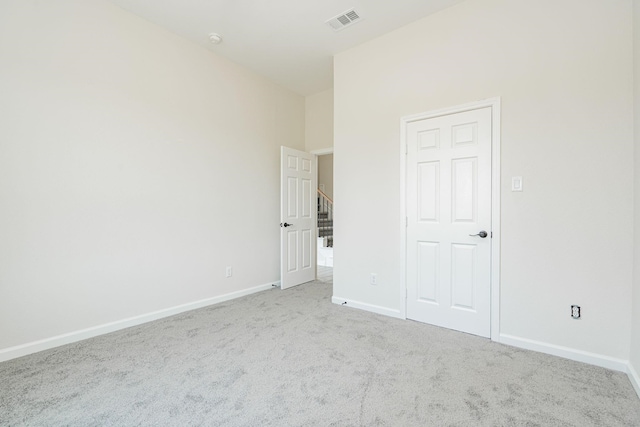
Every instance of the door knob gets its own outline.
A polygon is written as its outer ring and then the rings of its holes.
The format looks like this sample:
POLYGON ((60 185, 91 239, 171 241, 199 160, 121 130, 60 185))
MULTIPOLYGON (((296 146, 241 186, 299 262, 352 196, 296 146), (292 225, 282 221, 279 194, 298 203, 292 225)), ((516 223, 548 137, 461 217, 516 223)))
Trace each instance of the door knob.
POLYGON ((286 223, 280 223, 280 226, 283 227, 288 227, 293 225, 294 224, 289 224, 285 222, 286 223))
POLYGON ((485 231, 483 230, 476 234, 471 234, 468 236, 478 236, 482 238, 486 238, 488 235, 489 234, 485 231))

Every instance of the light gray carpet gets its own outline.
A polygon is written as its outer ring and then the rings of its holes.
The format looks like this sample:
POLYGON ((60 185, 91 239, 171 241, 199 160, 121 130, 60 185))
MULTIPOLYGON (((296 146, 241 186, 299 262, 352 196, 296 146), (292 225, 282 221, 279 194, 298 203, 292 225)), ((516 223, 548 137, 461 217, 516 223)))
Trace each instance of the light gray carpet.
POLYGON ((287 290, 272 290, 0 364, 0 426, 17 426, 413 426, 640 426, 640 402, 625 374, 497 344, 481 338, 408 321, 394 319, 331 304, 331 283, 314 282, 287 290))

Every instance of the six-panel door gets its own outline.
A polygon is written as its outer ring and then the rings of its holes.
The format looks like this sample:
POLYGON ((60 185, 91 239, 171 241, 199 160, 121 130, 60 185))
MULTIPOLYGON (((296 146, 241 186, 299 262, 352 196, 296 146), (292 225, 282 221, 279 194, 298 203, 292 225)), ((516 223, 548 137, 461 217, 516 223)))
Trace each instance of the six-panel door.
POLYGON ((313 280, 316 275, 316 239, 317 219, 316 160, 314 155, 286 147, 281 147, 281 285, 283 289, 313 280))
POLYGON ((474 110, 411 122, 407 126, 407 195, 407 318, 486 337, 490 337, 491 189, 491 107, 474 110), (483 238, 477 234, 481 231, 487 231, 487 237, 483 238))

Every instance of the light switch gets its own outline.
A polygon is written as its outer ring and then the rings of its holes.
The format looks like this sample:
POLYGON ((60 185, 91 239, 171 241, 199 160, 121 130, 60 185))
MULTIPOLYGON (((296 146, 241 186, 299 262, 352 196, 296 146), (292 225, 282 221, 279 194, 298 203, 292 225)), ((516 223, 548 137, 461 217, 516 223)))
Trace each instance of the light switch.
POLYGON ((520 176, 515 176, 517 177, 512 177, 512 187, 511 191, 514 192, 522 192, 523 190, 523 178, 520 176))

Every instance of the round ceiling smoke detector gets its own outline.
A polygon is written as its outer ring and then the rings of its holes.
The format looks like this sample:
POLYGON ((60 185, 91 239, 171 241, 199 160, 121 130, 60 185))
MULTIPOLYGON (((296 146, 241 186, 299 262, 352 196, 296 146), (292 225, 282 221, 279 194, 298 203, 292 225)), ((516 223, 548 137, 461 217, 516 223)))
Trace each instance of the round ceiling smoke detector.
POLYGON ((216 33, 210 33, 209 35, 209 39, 212 44, 220 44, 223 40, 222 36, 216 33))

